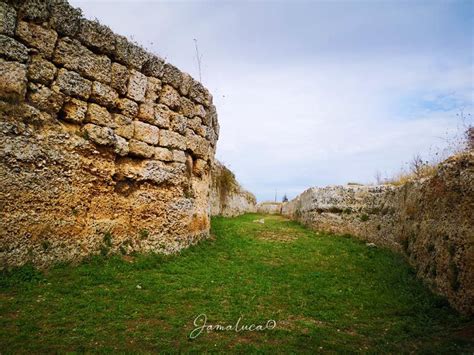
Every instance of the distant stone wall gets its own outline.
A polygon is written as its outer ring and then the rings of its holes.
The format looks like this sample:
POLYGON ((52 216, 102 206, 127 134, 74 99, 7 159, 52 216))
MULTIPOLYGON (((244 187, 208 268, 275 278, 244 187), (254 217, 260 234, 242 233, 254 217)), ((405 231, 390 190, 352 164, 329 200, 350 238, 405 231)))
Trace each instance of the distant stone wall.
POLYGON ((257 205, 257 212, 263 214, 281 214, 282 210, 282 203, 278 202, 262 202, 258 204, 257 205))
POLYGON ((240 186, 233 173, 219 161, 215 160, 211 172, 212 177, 211 192, 211 215, 214 216, 220 215, 221 216, 232 217, 247 213, 256 212, 256 199, 254 195, 240 186))
POLYGON ((209 205, 210 173, 219 132, 216 110, 209 92, 201 83, 99 23, 82 18, 80 10, 73 8, 64 0, 17 0, 0 2, 0 197, 1 203, 0 268, 31 262, 38 265, 46 265, 59 260, 77 260, 90 254, 115 252, 124 254, 134 251, 174 252, 208 235, 210 226, 209 205))
POLYGON ((299 221, 312 228, 340 234, 350 234, 403 253, 416 270, 419 277, 427 282, 434 291, 447 297, 453 307, 466 314, 474 314, 474 153, 470 152, 447 160, 439 166, 434 176, 421 181, 406 184, 400 187, 385 186, 338 186, 308 189, 295 199, 283 205, 282 214, 299 221))

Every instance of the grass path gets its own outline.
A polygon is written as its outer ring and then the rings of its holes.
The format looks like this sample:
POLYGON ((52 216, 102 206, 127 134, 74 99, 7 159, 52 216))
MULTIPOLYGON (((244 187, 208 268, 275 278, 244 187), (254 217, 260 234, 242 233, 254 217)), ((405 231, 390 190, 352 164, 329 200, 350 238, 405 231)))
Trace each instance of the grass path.
POLYGON ((0 353, 19 352, 116 351, 131 352, 182 351, 299 352, 426 352, 447 353, 472 352, 474 348, 472 337, 473 321, 461 317, 449 308, 444 300, 433 295, 419 282, 402 258, 386 250, 371 248, 353 239, 315 233, 280 217, 250 214, 235 218, 213 218, 212 238, 175 256, 166 257, 154 255, 129 257, 94 258, 78 266, 57 266, 44 273, 25 267, 0 276, 0 353), (205 313, 208 324, 232 325, 241 317, 241 325, 266 324, 269 319, 277 321, 275 329, 260 331, 205 331, 194 339, 189 339, 195 317, 205 313), (258 218, 265 218, 265 224, 253 223, 258 218))

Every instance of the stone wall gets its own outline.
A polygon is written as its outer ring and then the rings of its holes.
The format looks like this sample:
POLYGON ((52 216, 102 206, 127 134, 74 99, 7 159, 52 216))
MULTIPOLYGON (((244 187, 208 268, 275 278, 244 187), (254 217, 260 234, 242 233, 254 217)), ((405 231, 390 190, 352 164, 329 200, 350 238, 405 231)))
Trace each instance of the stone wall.
POLYGON ((219 161, 215 160, 211 172, 212 177, 211 194, 211 215, 215 216, 219 215, 229 217, 237 216, 246 213, 256 212, 256 199, 254 195, 240 186, 233 173, 219 161))
POLYGON ((213 161, 219 130, 216 111, 210 93, 196 80, 99 23, 82 18, 80 10, 73 8, 64 0, 0 1, 0 199, 1 203, 0 268, 31 262, 43 266, 58 261, 78 260, 90 254, 115 252, 125 254, 136 251, 174 252, 208 235, 210 226, 209 205, 210 167, 213 161))
POLYGON ((263 214, 281 214, 282 210, 282 203, 278 202, 262 202, 257 204, 256 209, 257 207, 257 212, 263 214))
POLYGON ((388 247, 405 255, 420 277, 436 292, 447 297, 452 306, 463 313, 472 315, 474 311, 474 153, 470 152, 451 158, 439 165, 435 174, 427 179, 409 183, 399 187, 387 186, 338 186, 308 189, 295 199, 283 205, 282 210, 283 214, 315 229, 341 234, 350 234, 382 246, 388 247))

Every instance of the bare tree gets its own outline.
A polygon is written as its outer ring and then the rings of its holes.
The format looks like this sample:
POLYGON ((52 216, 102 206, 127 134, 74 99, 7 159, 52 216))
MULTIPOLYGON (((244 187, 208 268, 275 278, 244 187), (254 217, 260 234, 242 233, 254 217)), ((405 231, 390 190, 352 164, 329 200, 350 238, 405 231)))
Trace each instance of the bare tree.
POLYGON ((197 63, 198 67, 199 81, 202 82, 202 75, 201 66, 202 56, 199 52, 198 43, 197 39, 194 39, 195 45, 196 55, 197 63))
POLYGON ((423 170, 427 164, 427 163, 423 161, 422 157, 418 154, 416 154, 412 159, 409 164, 410 171, 415 174, 416 177, 421 177, 422 175, 423 170))
POLYGON ((375 179, 377 185, 381 185, 383 183, 383 179, 382 174, 379 170, 377 170, 374 175, 375 179))

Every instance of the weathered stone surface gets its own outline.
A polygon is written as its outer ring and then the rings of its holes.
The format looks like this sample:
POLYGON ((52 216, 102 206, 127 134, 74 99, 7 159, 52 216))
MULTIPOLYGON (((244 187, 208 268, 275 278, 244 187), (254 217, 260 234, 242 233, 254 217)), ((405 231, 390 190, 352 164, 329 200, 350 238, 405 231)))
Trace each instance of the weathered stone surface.
POLYGON ((207 160, 207 159, 209 155, 209 142, 205 139, 197 135, 192 135, 191 137, 187 137, 187 149, 191 150, 195 156, 202 159, 207 160))
MULTIPOLYGON (((184 164, 176 164, 178 166, 168 165, 158 160, 145 160, 138 164, 132 165, 128 164, 121 167, 121 173, 130 180, 141 181, 145 181, 157 185, 164 183, 175 185, 182 183, 184 170, 184 164)), ((186 208, 182 204, 177 208, 186 208)))
POLYGON ((46 21, 49 17, 50 13, 49 12, 48 2, 43 0, 24 0, 20 8, 18 13, 20 18, 34 21, 38 22, 42 22, 46 21))
POLYGON ((134 127, 134 138, 141 141, 154 145, 158 144, 159 138, 159 129, 156 127, 152 125, 142 122, 138 121, 134 121, 133 123, 134 127))
POLYGON ((52 90, 47 87, 40 84, 36 84, 30 83, 27 97, 29 102, 35 107, 43 111, 53 114, 57 114, 62 107, 64 102, 65 98, 64 94, 52 90))
POLYGON ((47 58, 51 58, 54 50, 57 39, 57 34, 55 31, 47 29, 35 24, 22 21, 20 21, 17 26, 16 30, 16 34, 18 38, 29 46, 38 49, 43 56, 47 58))
POLYGON ((195 80, 193 80, 191 87, 190 85, 188 96, 193 100, 198 103, 202 104, 207 107, 212 104, 212 98, 210 94, 206 88, 199 82, 195 80))
POLYGON ((72 37, 76 35, 79 29, 80 21, 81 17, 81 13, 80 9, 76 9, 71 6, 64 0, 50 0, 51 4, 51 11, 50 24, 56 31, 62 35, 72 37))
POLYGON ((195 105, 194 108, 194 116, 197 116, 201 118, 205 118, 207 113, 205 109, 202 105, 195 105))
POLYGON ((83 18, 80 22, 78 37, 81 42, 89 48, 91 48, 101 53, 108 54, 112 54, 115 49, 115 36, 113 32, 106 26, 102 25, 96 21, 91 21, 83 18))
POLYGON ((82 101, 74 98, 72 98, 67 102, 65 103, 61 111, 60 116, 62 119, 70 122, 79 124, 85 121, 88 106, 87 102, 82 101))
POLYGON ((22 101, 25 97, 27 88, 26 65, 14 62, 10 62, 0 59, 0 98, 4 100, 11 101, 22 101))
POLYGON ((173 150, 173 161, 178 162, 185 163, 186 161, 186 156, 184 151, 178 150, 173 150))
POLYGON ((140 158, 152 158, 154 155, 155 151, 155 147, 152 146, 145 143, 144 142, 133 139, 132 138, 129 142, 129 154, 140 158))
POLYGON ((124 156, 128 155, 129 151, 129 144, 127 140, 120 136, 115 136, 115 140, 114 151, 115 153, 121 156, 124 156))
POLYGON ((189 118, 192 118, 194 115, 195 117, 195 105, 190 99, 183 97, 181 97, 180 100, 180 108, 179 112, 185 116, 189 118))
POLYGON ((89 103, 86 115, 86 122, 92 123, 97 125, 110 127, 115 128, 116 126, 111 114, 109 113, 107 109, 94 103, 89 103))
POLYGON ((186 137, 183 136, 178 133, 172 131, 166 130, 161 130, 160 133, 159 145, 163 147, 166 147, 176 149, 185 150, 186 148, 186 137))
POLYGON ((50 62, 38 55, 32 57, 30 62, 28 66, 28 80, 46 85, 52 84, 51 83, 54 79, 57 70, 55 66, 50 62))
POLYGON ((28 59, 28 50, 26 46, 15 40, 9 37, 4 35, 0 35, 0 56, 8 60, 19 61, 17 62, 25 63, 28 59))
POLYGON ((163 83, 168 84, 172 86, 176 89, 179 90, 182 82, 182 73, 174 66, 168 63, 166 63, 163 68, 163 74, 162 79, 163 83))
POLYGON ((132 123, 132 119, 126 116, 119 114, 116 113, 112 115, 112 116, 115 123, 116 127, 115 131, 116 135, 120 136, 124 138, 129 139, 133 138, 134 132, 134 126, 132 123))
POLYGON ((166 105, 158 104, 159 105, 155 105, 155 119, 154 124, 159 127, 162 128, 169 128, 170 126, 171 117, 173 113, 166 105))
POLYGON ((127 98, 121 98, 117 100, 116 101, 116 105, 123 115, 133 118, 138 115, 138 109, 139 107, 137 103, 127 98))
MULTIPOLYGON (((193 174, 197 175, 198 176, 202 176, 207 170, 208 166, 207 161, 206 161, 202 159, 196 159, 193 165, 193 174)), ((253 212, 253 211, 246 209, 245 212, 253 212)))
POLYGON ((109 58, 103 55, 99 55, 95 54, 81 44, 76 40, 72 40, 68 38, 59 40, 54 54, 53 61, 57 64, 63 65, 65 68, 76 71, 89 79, 100 81, 104 83, 110 83, 111 77, 111 62, 109 58))
POLYGON ((100 145, 114 147, 116 143, 116 138, 114 132, 111 128, 107 127, 98 126, 91 123, 87 123, 83 128, 83 132, 84 131, 87 138, 94 143, 100 145))
POLYGON ((166 148, 160 147, 156 147, 155 150, 154 159, 167 162, 173 161, 173 152, 170 150, 166 148))
POLYGON ((77 73, 73 71, 69 71, 65 69, 60 69, 58 73, 57 79, 53 85, 58 88, 58 90, 67 95, 75 97, 81 99, 87 100, 90 96, 92 83, 88 80, 83 78, 77 73))
POLYGON ((4 34, 9 36, 13 36, 15 30, 16 22, 16 10, 8 4, 3 2, 0 2, 0 34, 4 34))
POLYGON ((111 86, 121 95, 126 95, 128 88, 129 73, 128 69, 124 66, 120 64, 116 63, 112 63, 111 72, 112 77, 111 78, 111 86))
POLYGON ((139 102, 143 102, 145 98, 145 95, 147 87, 147 77, 141 73, 135 70, 131 70, 131 74, 129 79, 127 96, 131 99, 139 102))
POLYGON ((114 108, 119 97, 116 91, 109 86, 99 82, 95 81, 92 83, 92 87, 90 99, 98 104, 110 108, 114 108))
POLYGON ((125 65, 130 68, 141 70, 145 62, 150 58, 150 54, 147 53, 144 49, 139 46, 132 43, 122 36, 115 36, 115 47, 116 45, 115 54, 115 60, 125 65))
POLYGON ((201 124, 201 120, 199 117, 195 117, 192 119, 188 119, 187 122, 187 127, 193 130, 194 132, 202 137, 206 137, 207 131, 206 126, 204 126, 201 124))
POLYGON ((189 74, 185 73, 183 73, 183 74, 180 86, 179 91, 181 94, 181 95, 186 96, 189 94, 189 91, 193 83, 193 79, 189 74))
POLYGON ((163 74, 164 65, 164 61, 160 58, 155 56, 151 56, 144 64, 142 70, 145 75, 150 76, 157 78, 161 78, 163 74))
POLYGON ((161 104, 163 104, 169 107, 170 109, 175 110, 179 110, 181 102, 180 101, 180 96, 178 92, 172 87, 169 85, 164 85, 164 86, 160 95, 159 102, 161 104))
POLYGON ((173 113, 172 117, 171 118, 171 126, 170 124, 171 130, 172 130, 179 133, 183 135, 186 133, 187 124, 187 120, 184 116, 177 114, 173 113))
POLYGON ((148 77, 147 79, 148 83, 147 84, 147 88, 145 98, 145 102, 150 103, 155 103, 157 102, 162 88, 162 84, 160 80, 154 77, 148 77))

